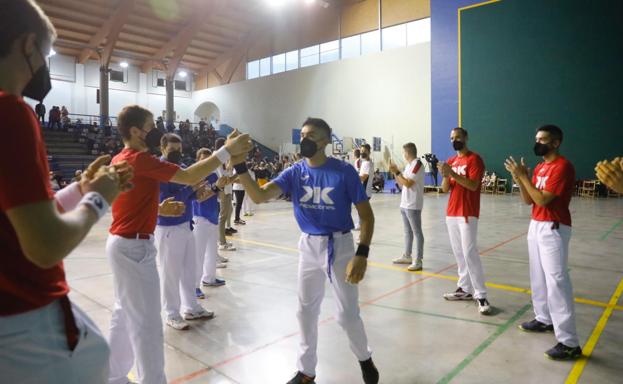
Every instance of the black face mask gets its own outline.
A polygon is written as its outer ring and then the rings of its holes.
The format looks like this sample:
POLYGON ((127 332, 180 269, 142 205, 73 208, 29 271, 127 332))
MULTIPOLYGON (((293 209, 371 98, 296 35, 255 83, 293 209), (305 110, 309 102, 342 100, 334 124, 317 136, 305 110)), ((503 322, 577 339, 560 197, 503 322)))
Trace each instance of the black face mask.
POLYGON ((455 140, 456 141, 452 141, 452 145, 454 150, 456 151, 460 151, 461 150, 465 147, 465 143, 464 142, 455 140))
POLYGON ((362 159, 368 159, 368 157, 369 157, 367 153, 362 153, 361 156, 362 159))
POLYGON ((544 156, 548 153, 550 152, 550 148, 548 144, 544 144, 536 142, 534 146, 534 152, 536 156, 544 156))
POLYGON ((180 151, 172 151, 168 153, 166 157, 167 161, 168 161, 175 164, 179 164, 181 161, 182 155, 180 151))
POLYGON ((300 145, 300 152, 301 156, 305 157, 310 158, 318 151, 318 147, 317 143, 307 138, 305 138, 301 140, 300 145))
POLYGON ((153 128, 155 129, 152 129, 148 132, 143 140, 149 149, 152 150, 160 146, 160 142, 163 135, 163 134, 160 130, 153 128))
POLYGON ((37 46, 37 51, 43 59, 44 63, 35 73, 34 71, 29 57, 25 57, 30 69, 32 76, 31 80, 27 83, 22 92, 22 96, 28 97, 42 102, 51 89, 51 83, 49 71, 45 62, 45 58, 37 46))

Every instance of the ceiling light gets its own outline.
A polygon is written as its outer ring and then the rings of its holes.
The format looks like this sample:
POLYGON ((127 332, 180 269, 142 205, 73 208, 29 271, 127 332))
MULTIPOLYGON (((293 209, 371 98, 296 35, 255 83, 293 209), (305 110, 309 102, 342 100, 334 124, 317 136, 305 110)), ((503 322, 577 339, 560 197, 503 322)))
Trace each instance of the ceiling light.
POLYGON ((56 51, 52 48, 51 47, 48 57, 52 56, 56 54, 56 51))
POLYGON ((181 78, 185 78, 187 76, 187 72, 185 71, 181 71, 178 73, 181 78))
POLYGON ((126 68, 128 67, 128 63, 124 61, 125 62, 121 62, 119 65, 121 66, 119 67, 126 68))

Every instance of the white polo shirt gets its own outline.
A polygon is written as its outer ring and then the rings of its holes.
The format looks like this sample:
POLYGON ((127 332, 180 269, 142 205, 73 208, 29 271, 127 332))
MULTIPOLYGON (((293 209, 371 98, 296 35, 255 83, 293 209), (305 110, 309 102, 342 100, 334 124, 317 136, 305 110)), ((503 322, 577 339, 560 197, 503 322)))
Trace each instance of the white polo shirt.
POLYGON ((416 210, 421 210, 423 207, 424 181, 425 169, 422 162, 416 158, 406 165, 402 173, 402 176, 407 179, 415 181, 410 187, 402 186, 401 199, 400 208, 416 210))
POLYGON ((361 166, 359 172, 359 176, 368 175, 367 183, 365 185, 365 190, 368 197, 372 197, 372 187, 373 171, 372 173, 373 167, 373 162, 370 160, 361 159, 361 166))

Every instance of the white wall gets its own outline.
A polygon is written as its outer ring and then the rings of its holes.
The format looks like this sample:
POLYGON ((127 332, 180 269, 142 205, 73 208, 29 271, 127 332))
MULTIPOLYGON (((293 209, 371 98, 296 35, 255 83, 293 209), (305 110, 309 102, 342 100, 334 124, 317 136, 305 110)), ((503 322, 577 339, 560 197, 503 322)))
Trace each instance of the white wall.
POLYGON ((422 43, 414 46, 386 51, 381 53, 314 66, 270 76, 194 92, 193 97, 193 110, 206 101, 212 102, 220 108, 221 122, 251 133, 258 141, 277 150, 280 144, 291 141, 291 130, 298 127, 309 116, 324 118, 339 137, 351 137, 364 138, 371 144, 373 136, 380 136, 387 144, 394 140, 394 153, 400 156, 402 143, 411 141, 417 144, 420 155, 429 152, 431 147, 431 119, 430 115, 431 95, 430 43, 422 43))

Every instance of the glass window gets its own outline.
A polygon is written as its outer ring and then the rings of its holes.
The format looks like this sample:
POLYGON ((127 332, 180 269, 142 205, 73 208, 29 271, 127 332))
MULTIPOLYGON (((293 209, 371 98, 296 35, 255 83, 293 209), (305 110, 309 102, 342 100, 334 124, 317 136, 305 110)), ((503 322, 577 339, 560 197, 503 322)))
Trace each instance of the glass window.
POLYGON ((324 43, 320 45, 320 62, 323 63, 339 60, 340 56, 339 51, 339 40, 335 40, 330 42, 324 43))
POLYGON ((424 19, 418 20, 411 22, 407 24, 407 41, 408 45, 411 45, 426 42, 431 42, 430 18, 426 18, 424 19))
POLYGON ((291 51, 286 53, 286 71, 292 70, 298 68, 299 55, 299 51, 297 50, 295 51, 291 51))
POLYGON ((364 55, 369 53, 380 52, 380 38, 378 29, 370 32, 361 35, 361 54, 364 55))
POLYGON ((383 40, 383 50, 386 50, 395 48, 404 47, 407 45, 407 41, 406 24, 402 24, 391 27, 385 28, 384 27, 382 36, 383 40))
POLYGON ((271 74, 271 58, 269 57, 265 57, 267 58, 260 59, 260 72, 259 70, 260 76, 266 76, 271 74))
POLYGON ((286 67, 286 57, 285 53, 283 54, 276 55, 272 57, 272 73, 274 74, 284 72, 286 67))
POLYGON ((253 79, 259 77, 259 60, 255 60, 247 63, 247 79, 253 79))
POLYGON ((300 66, 301 68, 305 67, 319 64, 319 45, 315 45, 307 48, 301 49, 300 62, 300 66))
POLYGON ((357 35, 351 37, 345 38, 341 40, 341 55, 342 59, 345 59, 353 57, 357 57, 361 55, 361 35, 357 35))

